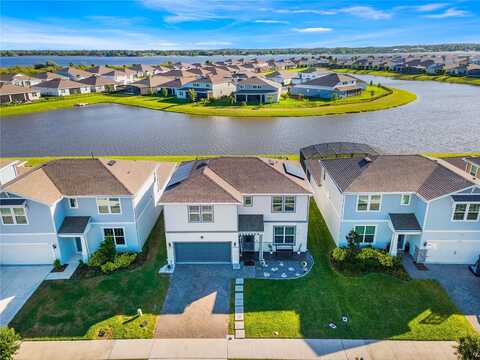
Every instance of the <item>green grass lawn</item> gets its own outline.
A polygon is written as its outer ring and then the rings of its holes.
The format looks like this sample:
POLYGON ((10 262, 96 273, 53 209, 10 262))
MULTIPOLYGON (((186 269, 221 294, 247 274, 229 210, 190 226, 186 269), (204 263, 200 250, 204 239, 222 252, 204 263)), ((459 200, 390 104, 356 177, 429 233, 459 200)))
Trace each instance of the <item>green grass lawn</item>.
POLYGON ((149 247, 146 261, 140 266, 134 269, 121 271, 108 275, 103 275, 86 279, 75 279, 56 281, 44 281, 9 325, 14 328, 25 338, 75 338, 96 339, 99 330, 103 329, 106 333, 106 338, 152 338, 157 316, 161 310, 169 283, 169 278, 158 274, 159 267, 165 262, 166 257, 163 218, 161 216, 145 246, 149 247), (142 309, 144 315, 139 318, 135 318, 138 307, 142 309), (140 328, 140 324, 146 319, 147 325, 140 328))
POLYGON ((315 264, 310 274, 301 279, 277 281, 267 280, 246 280, 244 294, 245 308, 245 324, 247 337, 318 338, 447 340, 457 339, 461 336, 474 332, 467 320, 456 308, 440 285, 434 281, 416 280, 405 281, 385 274, 372 274, 356 277, 347 277, 333 270, 329 261, 329 252, 335 245, 316 205, 312 202, 310 209, 310 217, 308 239, 308 246, 315 259, 315 264), (350 320, 346 325, 339 320, 343 314, 349 316, 350 320), (335 330, 328 328, 327 324, 333 320, 339 327, 335 330))
POLYGON ((432 81, 437 81, 451 83, 462 84, 475 85, 480 86, 480 78, 476 78, 463 76, 437 75, 421 74, 402 74, 390 71, 368 70, 344 69, 331 69, 334 71, 340 73, 344 73, 359 74, 381 76, 387 77, 391 77, 402 80, 432 81))
POLYGON ((241 106, 237 105, 227 105, 217 102, 211 105, 207 105, 200 103, 194 103, 172 98, 162 98, 154 96, 133 96, 106 94, 90 94, 67 97, 60 99, 53 99, 25 104, 13 105, 0 107, 0 116, 22 115, 30 113, 60 109, 72 107, 79 103, 95 104, 100 103, 114 103, 147 108, 155 110, 160 110, 194 115, 213 116, 250 117, 315 116, 354 113, 386 109, 403 105, 416 100, 416 95, 405 90, 393 89, 389 92, 375 86, 370 88, 359 96, 331 101, 319 100, 298 100, 290 98, 282 99, 278 104, 254 105, 241 106))

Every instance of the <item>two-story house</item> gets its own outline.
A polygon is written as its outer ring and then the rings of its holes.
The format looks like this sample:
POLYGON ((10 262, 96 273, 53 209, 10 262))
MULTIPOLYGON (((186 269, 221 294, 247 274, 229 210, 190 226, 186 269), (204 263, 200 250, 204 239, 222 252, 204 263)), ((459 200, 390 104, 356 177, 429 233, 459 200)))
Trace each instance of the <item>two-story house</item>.
POLYGON ((255 76, 241 80, 236 84, 235 101, 238 103, 254 103, 258 104, 267 103, 274 103, 279 102, 282 88, 281 84, 275 82, 259 76, 255 76))
POLYGON ((235 86, 233 83, 231 78, 225 77, 222 75, 209 75, 205 76, 198 76, 184 83, 182 87, 177 90, 176 94, 178 98, 187 99, 189 95, 189 90, 194 90, 196 94, 196 99, 207 99, 212 98, 217 99, 222 97, 231 95, 235 90, 235 86))
POLYGON ((394 256, 400 251, 408 252, 417 262, 470 264, 477 260, 480 253, 480 187, 435 161, 419 155, 370 155, 311 160, 305 162, 317 202, 337 246, 345 246, 347 242, 346 238, 350 231, 354 230, 358 236, 361 245, 386 249, 394 256))
POLYGON ((1 187, 0 198, 0 265, 21 265, 52 264, 55 259, 59 259, 63 264, 82 259, 86 262, 104 239, 113 239, 118 251, 141 251, 144 244, 161 211, 157 203, 164 187, 174 168, 174 164, 145 161, 90 159, 63 159, 52 161, 22 174, 1 187))
POLYGON ((311 80, 295 85, 289 90, 292 95, 299 95, 310 98, 318 98, 331 99, 335 97, 343 98, 360 94, 366 87, 366 83, 363 81, 352 76, 345 74, 329 73, 311 80))
POLYGON ((232 264, 236 268, 242 260, 251 258, 262 260, 265 252, 272 254, 279 252, 286 254, 303 253, 307 251, 307 237, 309 206, 311 191, 301 168, 293 162, 253 157, 224 157, 180 163, 167 185, 159 203, 164 207, 165 226, 168 260, 169 265, 184 263, 217 263, 232 264))

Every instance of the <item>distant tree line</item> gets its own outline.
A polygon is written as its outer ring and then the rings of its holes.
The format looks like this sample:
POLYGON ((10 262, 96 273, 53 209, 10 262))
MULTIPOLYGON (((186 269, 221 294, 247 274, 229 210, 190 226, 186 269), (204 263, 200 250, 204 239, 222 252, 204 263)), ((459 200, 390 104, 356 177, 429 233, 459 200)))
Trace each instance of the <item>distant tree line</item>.
POLYGON ((421 45, 403 45, 383 47, 346 47, 324 48, 287 48, 265 49, 227 49, 205 50, 0 50, 0 56, 91 56, 116 57, 120 56, 125 57, 152 56, 195 56, 234 55, 244 56, 247 55, 273 55, 290 54, 294 55, 307 54, 369 54, 386 53, 415 52, 435 52, 458 51, 480 51, 480 44, 468 43, 459 43, 457 44, 421 45))

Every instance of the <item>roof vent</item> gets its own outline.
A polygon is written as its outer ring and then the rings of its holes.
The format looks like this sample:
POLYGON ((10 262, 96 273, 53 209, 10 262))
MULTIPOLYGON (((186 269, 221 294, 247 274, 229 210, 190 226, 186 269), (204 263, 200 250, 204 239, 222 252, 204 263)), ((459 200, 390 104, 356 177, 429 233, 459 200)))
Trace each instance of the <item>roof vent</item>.
POLYGON ((368 157, 364 157, 364 161, 367 163, 371 163, 372 161, 372 159, 371 158, 367 156, 368 157))
POLYGON ((269 165, 274 166, 276 163, 276 161, 272 159, 269 159, 268 161, 269 165))
POLYGON ((115 160, 111 160, 107 162, 108 167, 109 166, 113 166, 116 162, 115 160))

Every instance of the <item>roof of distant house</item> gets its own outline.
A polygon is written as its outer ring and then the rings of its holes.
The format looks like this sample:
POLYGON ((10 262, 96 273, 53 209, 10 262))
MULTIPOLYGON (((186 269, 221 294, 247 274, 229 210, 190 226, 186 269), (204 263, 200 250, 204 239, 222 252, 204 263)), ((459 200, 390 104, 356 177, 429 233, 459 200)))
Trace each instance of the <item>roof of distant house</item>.
POLYGON ((347 82, 355 81, 358 83, 364 83, 363 81, 355 77, 346 74, 328 73, 330 74, 323 75, 319 77, 305 82, 299 85, 319 86, 334 87, 340 83, 347 82))
POLYGON ((82 83, 63 78, 53 78, 55 79, 48 80, 32 86, 34 87, 32 88, 48 88, 65 89, 76 88, 85 87, 86 85, 82 83))
POLYGON ((4 83, 0 83, 0 95, 9 95, 22 94, 34 92, 30 87, 17 86, 17 85, 10 84, 4 83))
POLYGON ((89 77, 77 81, 80 83, 93 86, 103 86, 114 85, 117 83, 114 81, 109 79, 102 76, 93 75, 89 77))
POLYGON ((428 201, 444 195, 472 186, 471 182, 440 165, 436 162, 419 155, 380 155, 367 158, 363 157, 341 158, 325 160, 319 160, 321 164, 327 171, 337 185, 341 192, 410 192, 417 193, 428 201))
POLYGON ((248 78, 242 80, 237 83, 237 85, 267 85, 276 89, 281 89, 281 85, 275 82, 262 77, 256 76, 248 78))
POLYGON ((91 73, 87 71, 70 66, 71 67, 65 67, 55 72, 60 73, 65 73, 74 75, 79 76, 87 77, 91 75, 91 73))

